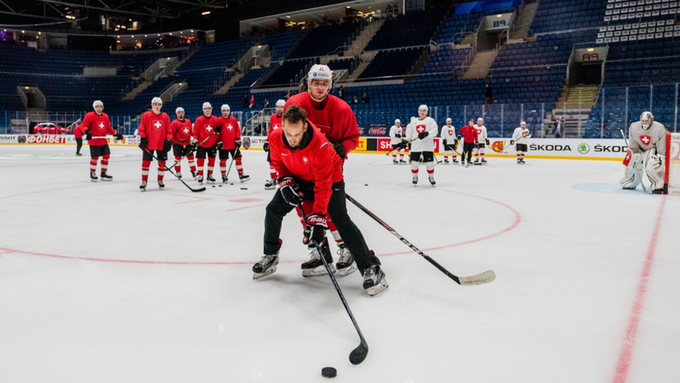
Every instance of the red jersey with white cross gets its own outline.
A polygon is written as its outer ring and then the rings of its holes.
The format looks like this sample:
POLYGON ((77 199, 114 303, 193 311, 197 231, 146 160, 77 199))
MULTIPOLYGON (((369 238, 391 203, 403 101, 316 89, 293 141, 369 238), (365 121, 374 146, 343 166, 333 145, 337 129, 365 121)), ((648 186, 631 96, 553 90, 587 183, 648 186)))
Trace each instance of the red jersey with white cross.
POLYGON ((189 119, 180 120, 176 119, 172 121, 170 127, 170 131, 172 135, 172 141, 178 144, 185 145, 189 144, 191 139, 192 133, 192 125, 189 119))
POLYGON ((271 135, 272 132, 277 129, 282 128, 283 120, 283 115, 279 116, 275 113, 270 118, 270 126, 269 130, 268 135, 271 135))
POLYGON ((221 129, 220 135, 220 139, 222 143, 225 150, 235 149, 235 141, 241 141, 241 133, 240 128, 238 122, 235 117, 231 116, 227 118, 220 117, 221 129))
POLYGON ((149 150, 163 150, 164 144, 166 139, 172 139, 172 134, 170 131, 170 121, 169 117, 166 113, 162 112, 160 114, 156 114, 152 111, 146 111, 141 118, 139 128, 139 137, 148 139, 148 144, 146 148, 149 150))
POLYGON ((107 145, 106 135, 116 133, 111 126, 109 116, 104 113, 100 115, 93 111, 86 114, 81 125, 84 133, 89 129, 92 133, 92 139, 87 142, 91 146, 100 146, 107 145))
POLYGON ((216 145, 218 138, 217 134, 215 134, 215 127, 221 126, 219 118, 212 115, 208 117, 202 115, 195 120, 192 132, 193 137, 199 141, 201 147, 208 148, 216 145))

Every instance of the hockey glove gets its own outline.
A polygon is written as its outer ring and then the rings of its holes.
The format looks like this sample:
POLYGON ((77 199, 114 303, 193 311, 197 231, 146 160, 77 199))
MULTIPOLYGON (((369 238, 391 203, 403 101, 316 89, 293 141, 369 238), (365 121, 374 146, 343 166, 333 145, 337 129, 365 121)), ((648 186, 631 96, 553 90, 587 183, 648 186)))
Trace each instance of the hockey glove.
POLYGON ((515 143, 514 139, 513 141, 512 139, 510 142, 510 145, 514 145, 515 143))
POLYGON ((241 141, 235 141, 235 150, 238 151, 242 145, 241 141))
POLYGON ((92 139, 92 131, 88 129, 85 134, 86 134, 86 138, 88 141, 92 139))
POLYGON ((327 228, 327 223, 326 216, 321 214, 314 213, 307 217, 303 234, 303 244, 309 244, 313 242, 322 243, 325 237, 325 231, 327 228))
POLYGON ((485 139, 485 143, 486 145, 490 145, 490 141, 487 139, 485 139))
POLYGON ((460 140, 462 139, 462 135, 457 135, 457 139, 460 140))
POLYGON ((140 141, 139 148, 143 150, 145 150, 148 144, 148 142, 147 138, 141 138, 140 141))
POLYGON ((292 206, 298 206, 302 201, 304 194, 299 190, 299 186, 292 177, 288 176, 289 177, 284 177, 280 180, 279 185, 281 194, 286 203, 292 206))
POLYGON ((429 132, 425 131, 426 132, 422 132, 418 134, 418 139, 422 139, 421 140, 425 138, 429 135, 429 132))
POLYGON ((190 150, 195 151, 197 149, 198 145, 198 141, 196 139, 192 139, 190 142, 190 150))
POLYGON ((337 142, 332 144, 336 152, 344 162, 345 159, 346 157, 346 152, 344 147, 341 142, 337 142))
POLYGON ((169 152, 172 147, 172 143, 171 140, 167 140, 167 138, 164 143, 163 150, 165 153, 169 152))
POLYGON ((115 133, 114 136, 116 140, 119 140, 124 142, 124 137, 123 135, 119 133, 115 133))
POLYGON ((397 138, 401 138, 403 136, 400 134, 395 134, 396 139, 397 138))
POLYGON ((221 126, 218 125, 214 127, 214 131, 216 135, 217 134, 219 135, 221 131, 221 126))
POLYGON ((267 142, 265 142, 263 146, 263 150, 266 152, 269 152, 270 148, 269 143, 267 142))

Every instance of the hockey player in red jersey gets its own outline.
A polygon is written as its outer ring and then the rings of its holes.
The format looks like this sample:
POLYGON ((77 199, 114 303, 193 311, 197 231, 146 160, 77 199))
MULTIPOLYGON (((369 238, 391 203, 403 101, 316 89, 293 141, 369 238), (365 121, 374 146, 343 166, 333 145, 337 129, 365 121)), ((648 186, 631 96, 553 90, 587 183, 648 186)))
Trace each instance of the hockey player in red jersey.
POLYGON ((471 162, 472 151, 478 141, 478 132, 474 125, 473 120, 469 120, 467 125, 461 128, 457 137, 459 141, 463 136, 463 153, 461 159, 461 165, 468 167, 471 162), (467 154, 467 164, 465 160, 467 154))
POLYGON ((187 158, 192 176, 195 180, 197 178, 196 167, 194 157, 194 151, 191 142, 192 126, 191 121, 187 118, 185 118, 185 110, 181 107, 177 107, 175 112, 176 118, 170 125, 170 130, 172 137, 172 145, 175 162, 174 169, 178 179, 182 179, 181 170, 181 161, 183 157, 187 158))
POLYGON ((208 163, 207 182, 215 184, 215 180, 212 176, 214 167, 217 148, 217 144, 220 130, 220 121, 218 117, 212 115, 212 105, 208 102, 204 102, 202 108, 204 114, 196 119, 193 126, 192 135, 199 144, 196 152, 198 160, 198 180, 199 184, 203 184, 204 165, 206 153, 208 157, 208 163))
POLYGON ((93 182, 97 181, 96 169, 99 157, 102 157, 101 164, 101 172, 100 174, 102 181, 111 181, 113 177, 107 174, 108 166, 110 155, 110 150, 106 136, 108 134, 112 134, 118 139, 124 139, 121 134, 112 129, 110 122, 109 116, 103 112, 104 106, 102 101, 96 100, 93 104, 94 111, 86 114, 81 125, 81 129, 85 132, 88 142, 91 154, 90 167, 90 177, 93 182))
POLYGON ((81 156, 83 155, 80 152, 81 149, 83 144, 83 139, 82 139, 84 131, 83 132, 82 125, 77 125, 74 130, 74 137, 76 141, 77 146, 76 151, 76 155, 81 156))
MULTIPOLYGON (((268 136, 274 131, 281 128, 283 120, 283 115, 285 104, 285 100, 281 99, 276 102, 275 108, 275 112, 270 118, 270 126, 268 136)), ((268 138, 265 141, 263 148, 266 153, 267 151, 267 160, 270 165, 270 179, 266 181, 265 188, 267 190, 273 190, 276 186, 277 173, 271 164, 270 159, 269 147, 268 138)))
POLYGON ((303 234, 303 243, 308 244, 318 243, 322 248, 324 254, 310 260, 302 265, 303 276, 309 276, 320 267, 325 268, 320 256, 324 256, 333 271, 332 256, 325 237, 327 226, 327 214, 334 221, 343 238, 347 238, 347 245, 355 256, 357 265, 363 276, 363 288, 372 296, 386 289, 388 285, 378 259, 368 247, 362 234, 347 214, 344 181, 342 171, 343 162, 321 132, 312 123, 307 120, 305 110, 294 105, 287 108, 284 114, 283 129, 275 130, 270 137, 271 162, 279 174, 279 189, 266 209, 264 241, 264 255, 260 261, 253 266, 253 279, 259 279, 275 272, 279 261, 278 255, 282 242, 279 238, 283 217, 296 207, 302 205, 306 218, 303 234))
POLYGON ((143 150, 142 163, 142 182, 139 188, 143 191, 146 190, 150 165, 153 158, 153 152, 156 151, 156 157, 158 161, 158 173, 157 177, 159 188, 163 189, 165 185, 163 184, 167 154, 170 150, 172 145, 172 133, 170 129, 170 120, 168 115, 161 111, 163 101, 158 97, 154 97, 151 102, 152 110, 144 113, 141 118, 138 130, 140 137, 140 142, 139 147, 143 150))
MULTIPOLYGON (((341 99, 330 94, 332 87, 332 73, 328 65, 312 65, 308 75, 308 92, 300 93, 288 99, 286 103, 286 108, 292 105, 298 105, 306 111, 308 120, 314 124, 329 140, 340 157, 344 161, 349 153, 357 147, 360 134, 354 113, 348 104, 341 99)), ((337 264, 338 270, 341 275, 346 275, 356 270, 351 252, 347 248, 341 236, 335 227, 334 223, 329 220, 329 228, 339 248, 337 252, 339 256, 337 264)), ((318 256, 316 248, 310 247, 310 259, 318 256)), ((323 267, 319 272, 324 273, 323 267)))
POLYGON ((223 183, 227 183, 227 161, 230 155, 236 164, 236 168, 241 183, 249 181, 250 177, 244 174, 242 162, 242 156, 240 151, 241 143, 241 132, 240 127, 236 118, 230 115, 230 108, 228 104, 223 104, 221 108, 222 115, 219 119, 221 128, 219 135, 218 142, 219 156, 220 160, 219 162, 223 183))

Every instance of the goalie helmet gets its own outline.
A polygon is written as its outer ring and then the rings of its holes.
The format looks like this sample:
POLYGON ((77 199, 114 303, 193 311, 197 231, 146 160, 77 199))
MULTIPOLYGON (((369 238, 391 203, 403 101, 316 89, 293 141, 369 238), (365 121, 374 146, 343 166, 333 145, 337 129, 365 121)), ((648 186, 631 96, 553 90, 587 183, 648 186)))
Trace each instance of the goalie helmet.
POLYGON ((649 129, 654 121, 654 117, 651 112, 647 111, 646 111, 641 114, 640 119, 641 124, 644 130, 645 129, 649 129))

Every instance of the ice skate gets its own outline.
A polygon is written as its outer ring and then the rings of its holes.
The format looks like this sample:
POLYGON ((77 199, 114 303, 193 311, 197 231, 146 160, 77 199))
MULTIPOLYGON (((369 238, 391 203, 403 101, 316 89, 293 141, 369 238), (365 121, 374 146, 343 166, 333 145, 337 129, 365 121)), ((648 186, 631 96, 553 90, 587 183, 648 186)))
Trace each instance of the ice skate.
POLYGON ((197 179, 197 181, 199 184, 203 184, 203 180, 204 180, 202 175, 199 175, 197 179))
POLYGON ((260 261, 253 265, 252 269, 253 273, 253 279, 256 280, 263 278, 273 273, 277 270, 277 266, 279 262, 279 258, 278 253, 271 255, 264 255, 260 261))
POLYGON ((345 245, 341 245, 337 251, 339 258, 336 264, 337 271, 340 276, 344 276, 348 275, 357 270, 356 264, 350 251, 346 247, 345 245))
POLYGON ((179 172, 176 172, 176 174, 177 178, 181 180, 182 179, 182 175, 181 172, 177 171, 179 172))
POLYGON ((165 186, 163 180, 158 180, 158 185, 159 189, 162 189, 160 190, 164 189, 165 186))
POLYGON ((407 161, 403 160, 400 160, 399 163, 402 164, 407 164, 407 161))
POLYGON ((97 182, 98 178, 95 172, 90 172, 90 177, 92 182, 97 182))
POLYGON ((198 176, 196 172, 197 171, 191 171, 192 176, 194 180, 196 180, 198 176))
POLYGON ((107 174, 107 173, 103 171, 100 173, 100 177, 102 181, 112 181, 113 177, 107 174))
MULTIPOLYGON (((310 260, 306 262, 301 265, 302 273, 303 277, 309 277, 326 275, 327 271, 318 251, 316 246, 310 249, 310 260)), ((329 265, 332 272, 335 273, 335 267, 333 264, 333 258, 331 254, 327 244, 325 242, 321 247, 324 252, 324 256, 329 265)))
POLYGON ((478 157, 476 160, 475 158, 474 165, 481 165, 481 163, 478 157))
POLYGON ((415 186, 418 182, 418 177, 417 175, 413 175, 412 182, 415 186))
POLYGON ((224 183, 224 184, 228 183, 228 179, 225 174, 224 176, 223 174, 222 179, 222 183, 224 183))
POLYGON ((216 181, 212 176, 212 174, 208 174, 206 178, 208 184, 209 183, 210 183, 214 184, 216 181))
POLYGON ((148 181, 142 181, 141 186, 140 184, 139 189, 141 189, 141 191, 145 191, 146 190, 147 182, 148 181))
POLYGON ((470 163, 468 162, 466 163, 465 164, 465 168, 468 168, 470 163))
POLYGON ((393 160, 393 164, 397 165, 400 163, 396 160, 397 159, 393 160))
POLYGON ((481 160, 481 164, 487 164, 487 162, 483 157, 481 160))
POLYGON ((433 175, 429 175, 428 178, 428 179, 432 186, 435 186, 436 184, 436 182, 433 175))
POLYGON ((239 174, 239 178, 241 183, 242 183, 246 182, 250 180, 250 176, 248 175, 243 174, 239 174))
POLYGON ((363 288, 367 291, 370 296, 376 295, 386 289, 389 285, 385 278, 385 273, 381 269, 380 265, 373 265, 364 270, 363 275, 363 288))
POLYGON ((444 159, 444 164, 449 164, 450 163, 448 159, 444 159))
POLYGON ((270 179, 266 181, 265 186, 265 190, 272 190, 276 188, 276 184, 275 181, 276 180, 270 179))

